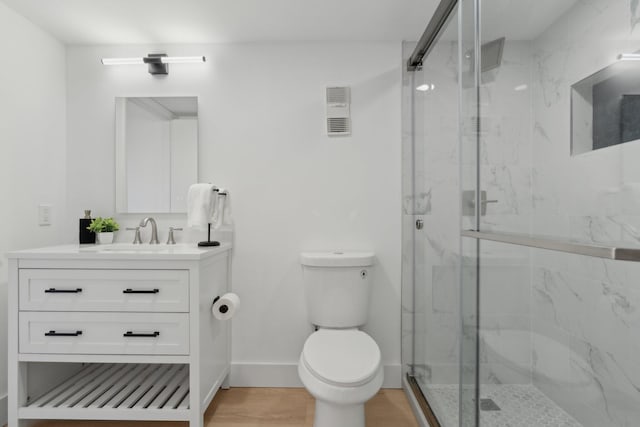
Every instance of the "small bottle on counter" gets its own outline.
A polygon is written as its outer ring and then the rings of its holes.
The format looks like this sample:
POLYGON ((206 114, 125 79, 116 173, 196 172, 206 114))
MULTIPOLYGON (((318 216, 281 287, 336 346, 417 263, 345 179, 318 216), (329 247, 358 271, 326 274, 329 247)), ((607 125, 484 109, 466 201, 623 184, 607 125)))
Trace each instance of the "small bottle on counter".
POLYGON ((79 244, 95 244, 96 238, 96 234, 86 228, 91 224, 92 219, 91 216, 91 210, 84 210, 85 216, 79 219, 79 244))

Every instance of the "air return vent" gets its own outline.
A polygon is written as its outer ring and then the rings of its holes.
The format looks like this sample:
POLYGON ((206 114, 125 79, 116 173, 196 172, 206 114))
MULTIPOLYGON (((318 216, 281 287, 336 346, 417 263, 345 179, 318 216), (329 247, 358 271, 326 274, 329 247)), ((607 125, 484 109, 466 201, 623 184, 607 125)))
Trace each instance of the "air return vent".
POLYGON ((327 134, 330 136, 351 135, 350 104, 350 87, 327 87, 326 91, 327 109, 327 134))

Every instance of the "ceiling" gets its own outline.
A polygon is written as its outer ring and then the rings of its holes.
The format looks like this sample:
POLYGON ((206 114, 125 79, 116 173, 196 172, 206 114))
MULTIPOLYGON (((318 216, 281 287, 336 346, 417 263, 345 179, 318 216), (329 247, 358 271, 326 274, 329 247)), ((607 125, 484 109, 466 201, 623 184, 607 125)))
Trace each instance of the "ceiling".
POLYGON ((418 40, 440 0, 148 0, 0 0, 66 44, 78 45, 115 44, 176 44, 272 41, 385 41, 418 40))
MULTIPOLYGON (((182 44, 277 41, 395 41, 419 39, 440 0, 0 0, 66 44, 75 45, 118 44, 182 44)), ((510 40, 530 40, 535 38, 574 4, 576 0, 494 0, 482 3, 483 39, 506 36, 510 40)), ((450 25, 450 32, 455 31, 455 25, 450 25)))
MULTIPOLYGON (((536 40, 547 28, 575 5, 578 0, 537 0, 533 1, 519 0, 491 0, 482 3, 481 23, 482 27, 481 38, 484 43, 504 36, 509 40, 536 40)), ((456 17, 452 17, 449 21, 441 37, 442 40, 458 40, 458 28, 456 17)))

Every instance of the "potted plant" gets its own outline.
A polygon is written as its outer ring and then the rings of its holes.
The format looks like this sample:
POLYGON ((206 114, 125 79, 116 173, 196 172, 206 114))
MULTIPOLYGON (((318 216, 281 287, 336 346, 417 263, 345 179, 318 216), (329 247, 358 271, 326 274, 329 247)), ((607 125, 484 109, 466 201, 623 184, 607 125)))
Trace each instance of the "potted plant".
POLYGON ((93 219, 87 229, 95 233, 96 233, 98 243, 104 244, 108 244, 113 243, 114 233, 115 231, 119 230, 119 226, 117 222, 111 217, 106 218, 98 217, 93 219))

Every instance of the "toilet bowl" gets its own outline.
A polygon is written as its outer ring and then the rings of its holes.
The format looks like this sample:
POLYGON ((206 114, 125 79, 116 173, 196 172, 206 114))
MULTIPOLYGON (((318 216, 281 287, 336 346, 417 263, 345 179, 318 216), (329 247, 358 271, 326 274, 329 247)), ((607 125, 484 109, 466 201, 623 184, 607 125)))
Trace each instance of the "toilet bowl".
POLYGON ((298 371, 301 381, 316 401, 314 427, 365 427, 364 403, 378 392, 383 382, 380 350, 374 339, 358 328, 366 323, 370 307, 371 281, 371 270, 374 260, 374 254, 369 252, 321 252, 319 253, 301 253, 308 320, 318 329, 305 342, 298 365, 298 371))
POLYGON ((298 365, 298 373, 305 387, 316 400, 314 427, 365 427, 364 404, 378 392, 383 383, 383 371, 381 363, 380 351, 375 341, 368 334, 356 329, 320 329, 306 340, 298 365))

